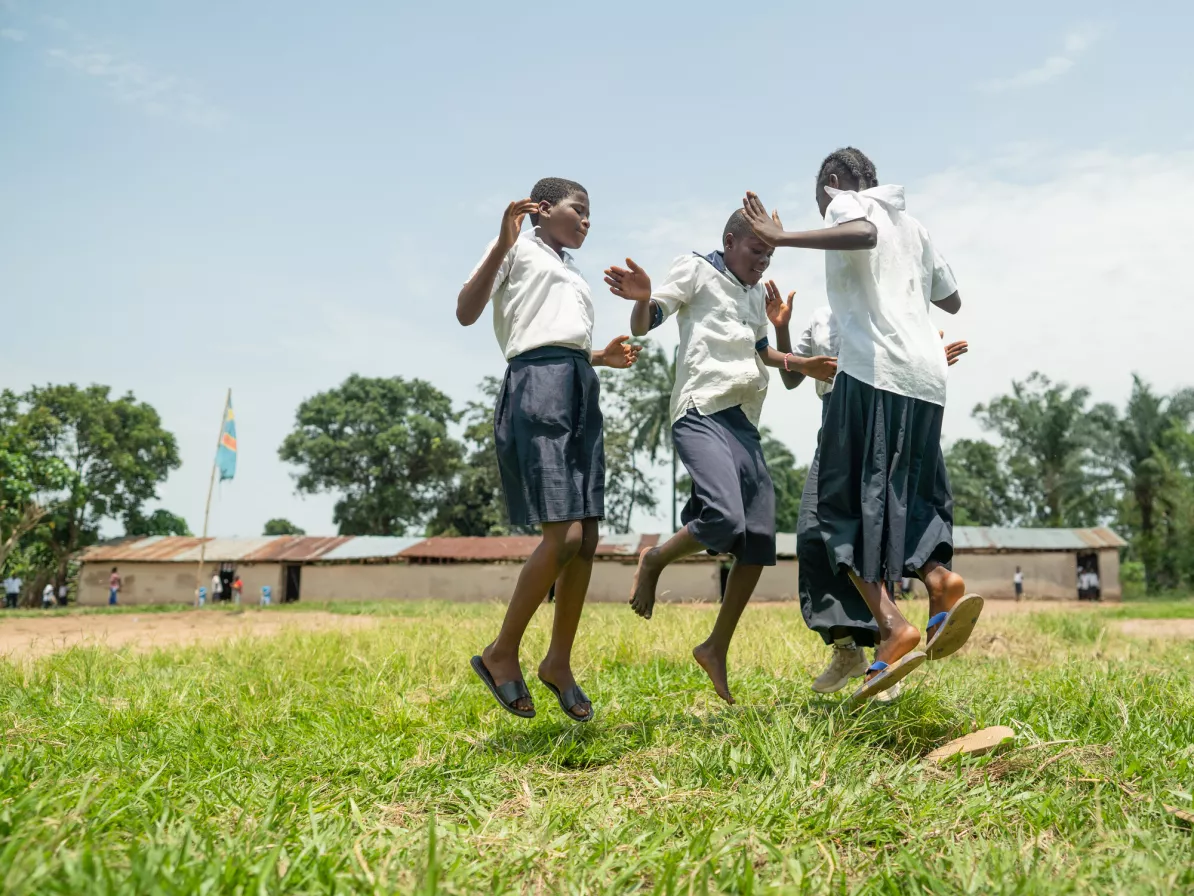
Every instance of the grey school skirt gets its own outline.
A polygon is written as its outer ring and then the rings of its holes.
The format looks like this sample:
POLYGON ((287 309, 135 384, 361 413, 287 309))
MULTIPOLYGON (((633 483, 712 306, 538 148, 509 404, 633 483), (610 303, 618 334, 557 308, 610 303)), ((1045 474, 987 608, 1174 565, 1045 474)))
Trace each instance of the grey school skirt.
MULTIPOLYGON (((852 636, 859 647, 874 647, 878 642, 878 628, 870 611, 846 571, 835 566, 831 561, 822 538, 817 516, 818 492, 818 470, 821 454, 819 433, 817 451, 814 456, 802 495, 797 528, 798 587, 802 614, 808 627, 821 636, 826 644, 833 643, 833 630, 841 630, 837 637, 852 636)), ((831 393, 822 398, 822 422, 827 411, 831 393)))
POLYGON ((775 566, 776 560, 774 487, 764 458, 759 432, 739 406, 705 416, 692 409, 673 424, 672 433, 675 448, 692 481, 691 495, 680 517, 693 536, 712 554, 729 554, 745 565, 775 566))
POLYGON ((931 559, 947 565, 952 559, 953 501, 940 444, 944 407, 882 390, 878 390, 839 371, 826 413, 819 448, 817 524, 830 561, 837 568, 851 569, 865 581, 879 582, 914 574, 931 559))
POLYGON ((495 407, 494 427, 500 475, 511 524, 521 526, 604 517, 605 464, 603 442, 603 420, 599 405, 600 382, 587 353, 572 348, 549 346, 528 351, 510 360, 495 407))

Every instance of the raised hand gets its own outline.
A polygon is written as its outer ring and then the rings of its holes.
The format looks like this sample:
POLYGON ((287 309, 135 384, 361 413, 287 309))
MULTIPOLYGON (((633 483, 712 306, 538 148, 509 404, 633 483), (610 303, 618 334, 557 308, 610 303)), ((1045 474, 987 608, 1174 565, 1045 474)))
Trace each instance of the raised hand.
POLYGON ((519 236, 524 218, 528 214, 534 212, 538 207, 538 203, 528 198, 510 203, 503 214, 499 232, 498 243, 503 249, 507 251, 514 246, 519 236))
POLYGON ((636 362, 641 349, 640 345, 630 344, 628 335, 622 335, 613 339, 603 351, 604 364, 608 367, 623 369, 630 367, 636 362))
POLYGON ((770 280, 765 284, 766 300, 766 313, 768 318, 777 329, 788 326, 792 315, 792 307, 795 291, 790 292, 786 303, 782 302, 780 292, 774 280, 770 280))
POLYGON ((826 356, 818 356, 807 359, 805 363, 803 373, 812 378, 824 382, 831 383, 836 375, 837 369, 837 359, 826 356))
POLYGON ((610 288, 611 293, 622 298, 635 301, 648 301, 651 297, 651 281, 646 272, 631 259, 627 257, 626 262, 627 268, 612 266, 604 271, 605 276, 604 281, 610 288))
POLYGON ((784 232, 777 211, 768 216, 764 205, 756 194, 748 191, 742 205, 744 214, 755 235, 761 240, 774 247, 784 232))

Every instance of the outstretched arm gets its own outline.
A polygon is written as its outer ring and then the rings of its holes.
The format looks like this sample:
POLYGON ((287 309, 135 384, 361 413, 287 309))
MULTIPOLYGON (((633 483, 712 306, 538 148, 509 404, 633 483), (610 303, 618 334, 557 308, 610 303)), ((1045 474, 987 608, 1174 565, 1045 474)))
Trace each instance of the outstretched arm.
POLYGON ((535 210, 539 205, 529 199, 509 203, 503 215, 498 237, 486 257, 458 294, 457 319, 464 326, 469 326, 479 319, 492 294, 494 284, 505 257, 517 240, 525 215, 535 210))
POLYGON ((768 215, 762 202, 756 194, 748 192, 743 203, 744 214, 757 237, 772 246, 844 251, 873 249, 876 245, 878 232, 874 224, 865 220, 850 221, 842 224, 810 231, 789 232, 782 229, 773 217, 768 215))
MULTIPOLYGON (((790 355, 792 351, 790 332, 789 328, 795 291, 790 292, 786 302, 781 301, 779 290, 774 280, 769 280, 765 285, 766 314, 775 328, 777 352, 784 356, 790 355)), ((780 375, 785 387, 790 390, 796 388, 805 378, 805 374, 794 369, 790 363, 787 367, 780 366, 780 375)), ((773 213, 774 220, 779 223, 778 215, 773 213)))
POLYGON ((644 336, 650 329, 655 312, 651 298, 652 287, 650 279, 646 272, 631 259, 626 258, 627 268, 612 266, 604 272, 604 280, 614 295, 634 302, 630 319, 631 333, 635 336, 644 336))
POLYGON ((809 377, 825 382, 832 382, 837 373, 837 360, 828 356, 804 357, 777 350, 769 346, 758 351, 765 366, 777 368, 785 372, 797 372, 803 377, 809 377))
POLYGON ((635 363, 641 350, 641 346, 629 343, 630 336, 623 335, 614 338, 605 348, 592 351, 591 356, 591 365, 596 366, 603 366, 612 368, 623 369, 630 367, 635 363))

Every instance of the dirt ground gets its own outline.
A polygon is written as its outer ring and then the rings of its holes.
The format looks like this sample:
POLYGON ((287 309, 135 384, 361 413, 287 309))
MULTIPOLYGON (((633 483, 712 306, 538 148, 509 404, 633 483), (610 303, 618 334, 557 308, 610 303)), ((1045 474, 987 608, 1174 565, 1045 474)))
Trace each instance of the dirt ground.
POLYGON ((0 657, 19 659, 45 655, 79 645, 99 645, 115 648, 130 646, 138 650, 150 650, 157 647, 200 645, 241 637, 271 637, 284 630, 316 631, 332 629, 358 629, 375 625, 377 620, 372 617, 335 614, 318 611, 293 613, 259 612, 250 610, 242 613, 192 611, 110 615, 76 615, 0 620, 0 657))
MULTIPOLYGON (((376 617, 335 614, 322 611, 277 613, 248 610, 240 613, 191 611, 116 615, 73 615, 0 620, 0 657, 14 659, 37 657, 80 645, 99 645, 115 648, 130 646, 137 650, 150 650, 158 647, 200 645, 241 637, 271 637, 284 630, 317 631, 333 629, 353 630, 377 625, 376 617)), ((1143 638, 1194 638, 1194 619, 1164 619, 1160 620, 1124 620, 1116 623, 1122 634, 1143 638)), ((986 617, 1041 611, 1091 612, 1097 606, 1075 602, 988 601, 983 611, 986 617)), ((716 604, 682 604, 676 606, 709 611, 716 610, 716 604)), ((797 604, 770 602, 755 606, 789 607, 798 612, 797 604)))

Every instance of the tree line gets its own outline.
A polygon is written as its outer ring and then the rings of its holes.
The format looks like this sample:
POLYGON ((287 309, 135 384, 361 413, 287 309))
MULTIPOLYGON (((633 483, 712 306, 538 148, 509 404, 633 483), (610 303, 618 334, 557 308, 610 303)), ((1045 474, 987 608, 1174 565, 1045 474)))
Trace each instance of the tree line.
MULTIPOLYGON (((958 525, 1080 527, 1112 524, 1129 542, 1124 582, 1155 592, 1194 586, 1194 389, 1161 395, 1136 376, 1125 409, 1093 401, 1088 389, 1055 383, 1037 372, 971 412, 990 439, 954 440, 945 451, 958 525)), ((279 459, 293 467, 297 493, 335 495, 334 522, 341 535, 520 535, 506 517, 493 441, 493 407, 501 381, 488 376, 479 385, 477 398, 460 407, 425 379, 354 377, 299 404, 293 429, 278 448, 279 459)), ((112 396, 108 387, 66 385, 0 392, 0 569, 30 581, 63 583, 76 552, 98 541, 101 521, 120 521, 128 535, 190 534, 185 521, 167 510, 144 512, 169 474, 180 466, 177 444, 152 407, 130 395, 112 396)), ((602 371, 607 473, 606 524, 614 532, 630 532, 635 512, 651 515, 670 502, 672 523, 689 487, 671 445, 669 408, 676 358, 649 342, 634 367, 624 372, 602 371), (653 477, 665 470, 666 494, 658 495, 653 477)), ((763 446, 776 488, 777 528, 794 532, 807 469, 787 447, 764 428, 763 446)), ((303 534, 284 518, 267 522, 264 534, 303 534)))

